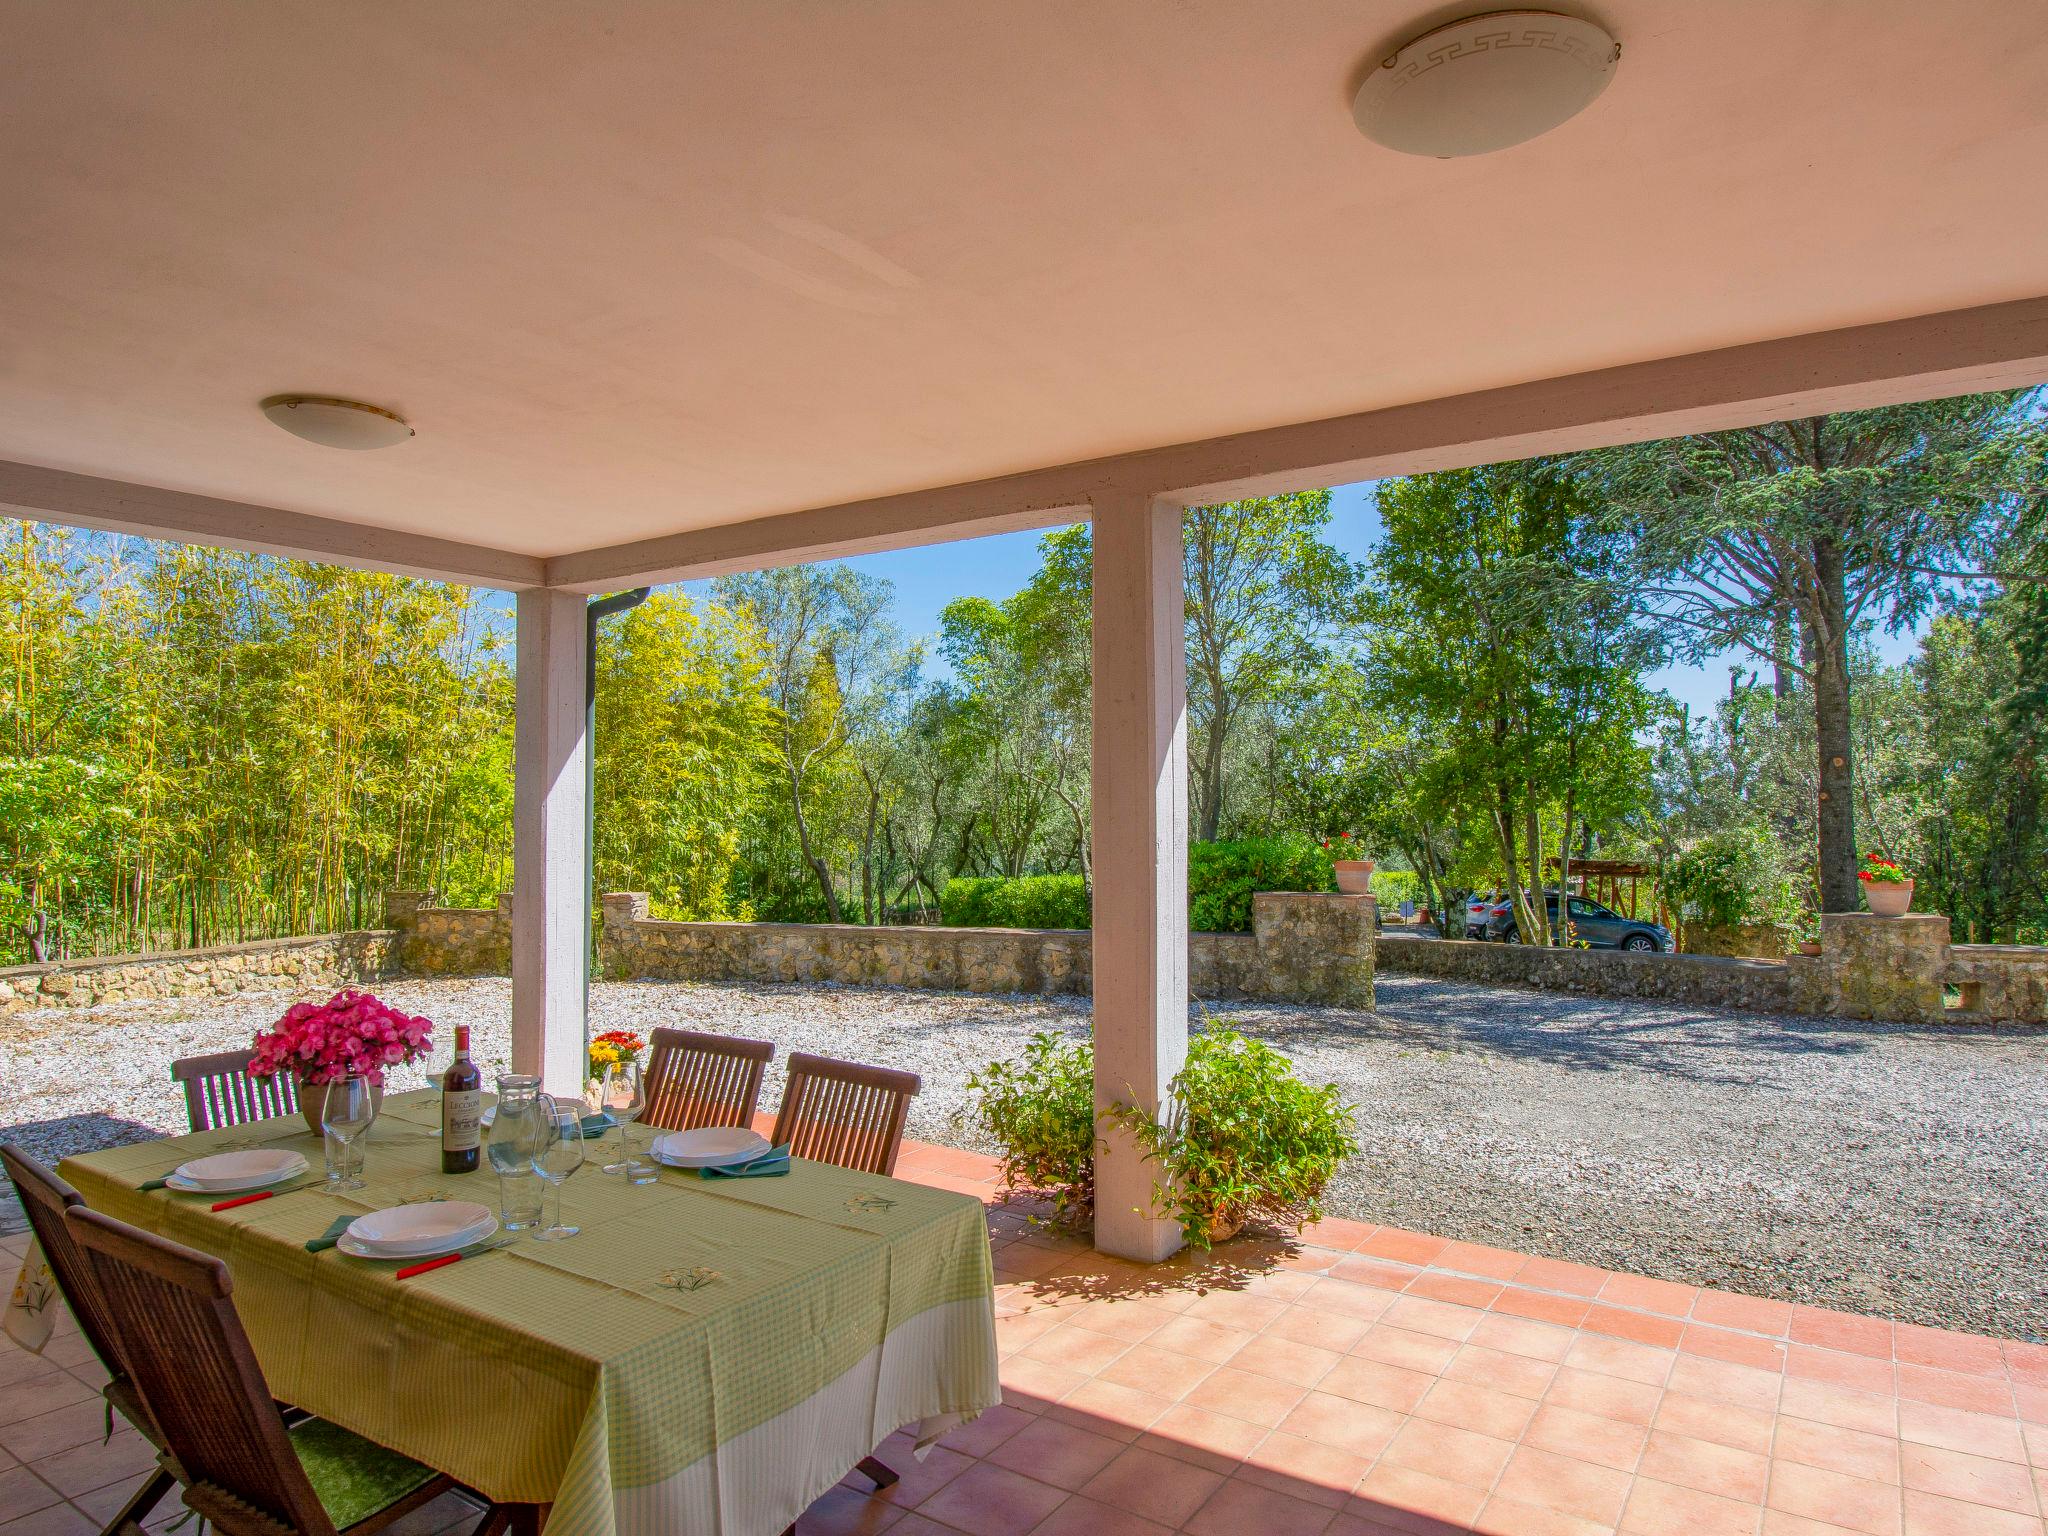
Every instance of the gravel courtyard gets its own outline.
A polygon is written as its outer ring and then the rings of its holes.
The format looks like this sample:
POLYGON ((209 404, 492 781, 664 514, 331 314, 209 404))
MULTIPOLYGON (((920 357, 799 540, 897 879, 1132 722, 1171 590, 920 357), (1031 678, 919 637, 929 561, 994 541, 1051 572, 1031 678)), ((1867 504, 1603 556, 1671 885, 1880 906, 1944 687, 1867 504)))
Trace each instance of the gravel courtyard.
MULTIPOLYGON (((1710 1012, 1382 976, 1377 1013, 1223 1004, 1210 1013, 1289 1052, 1309 1077, 1336 1081, 1357 1105, 1362 1150, 1331 1191, 1331 1213, 1643 1274, 2003 1336, 2048 1338, 2048 1032, 1912 1028, 1710 1012)), ((592 988, 593 1028, 685 1025, 770 1038, 780 1045, 910 1067, 926 1078, 908 1129, 917 1138, 980 1147, 964 1122, 965 1078, 981 1061, 1013 1054, 1034 1029, 1086 1032, 1086 1001, 817 987, 601 983, 592 988)), ((0 1132, 47 1156, 183 1128, 183 1105, 163 1072, 170 1057, 240 1045, 281 1010, 279 996, 251 996, 19 1014, 0 1022, 0 1132)), ((379 993, 443 1026, 469 1022, 486 1065, 507 1054, 508 981, 394 981, 379 993)), ((764 1107, 780 1088, 771 1071, 764 1107)))

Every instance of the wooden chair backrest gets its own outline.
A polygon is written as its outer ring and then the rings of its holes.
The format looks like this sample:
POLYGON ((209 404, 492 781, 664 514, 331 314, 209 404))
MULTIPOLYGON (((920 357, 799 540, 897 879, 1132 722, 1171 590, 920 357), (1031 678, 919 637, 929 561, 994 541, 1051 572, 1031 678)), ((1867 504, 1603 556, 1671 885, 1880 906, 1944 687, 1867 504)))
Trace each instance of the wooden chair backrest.
POLYGON ((268 1078, 251 1077, 248 1070, 255 1052, 245 1049, 174 1060, 171 1065, 171 1076, 184 1087, 191 1130, 198 1132, 298 1113, 295 1082, 284 1072, 268 1078))
POLYGON ((66 1215, 72 1234, 92 1265, 133 1384, 161 1432, 186 1492, 185 1501, 230 1536, 335 1536, 335 1531, 295 1452, 233 1304, 230 1271, 218 1259, 79 1206, 66 1215))
POLYGON ((788 1061, 786 1087, 772 1137, 777 1146, 787 1144, 795 1156, 882 1175, 894 1173, 910 1101, 922 1088, 917 1074, 792 1051, 788 1061))
POLYGON ((112 1377, 124 1374, 113 1325, 89 1263, 74 1242, 66 1222, 67 1210, 86 1204, 78 1192, 52 1170, 14 1144, 0 1145, 0 1159, 13 1183, 57 1287, 73 1313, 80 1330, 112 1377))
POLYGON ((773 1043, 670 1028, 657 1028, 652 1032, 649 1062, 643 1077, 643 1124, 665 1130, 690 1130, 705 1127, 749 1127, 755 1114, 765 1068, 775 1049, 773 1043))

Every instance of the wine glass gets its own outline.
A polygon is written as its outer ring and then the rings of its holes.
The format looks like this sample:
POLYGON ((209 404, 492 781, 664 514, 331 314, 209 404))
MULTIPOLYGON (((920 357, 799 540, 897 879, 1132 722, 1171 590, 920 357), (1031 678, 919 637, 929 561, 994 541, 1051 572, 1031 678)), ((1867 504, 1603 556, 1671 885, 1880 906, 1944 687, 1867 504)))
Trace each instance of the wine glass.
POLYGON ((563 1221, 563 1201, 566 1182, 584 1164, 585 1152, 582 1123, 573 1105, 558 1109, 554 1098, 541 1094, 541 1122, 537 1129, 533 1166, 536 1173, 556 1190, 556 1218, 554 1222, 533 1232, 535 1240, 558 1240, 576 1235, 580 1229, 563 1221))
POLYGON ((629 1058, 608 1065, 599 1084, 597 1108, 617 1121, 619 1132, 619 1153, 617 1162, 604 1165, 604 1173, 626 1175, 632 1180, 639 1166, 630 1146, 630 1129, 643 1112, 645 1103, 642 1070, 638 1060, 629 1058))
POLYGON ((329 1082, 326 1088, 322 1114, 323 1131, 341 1144, 345 1166, 344 1176, 333 1187, 340 1191, 362 1190, 361 1159, 353 1144, 369 1129, 377 1114, 371 1083, 364 1075, 347 1073, 329 1082))

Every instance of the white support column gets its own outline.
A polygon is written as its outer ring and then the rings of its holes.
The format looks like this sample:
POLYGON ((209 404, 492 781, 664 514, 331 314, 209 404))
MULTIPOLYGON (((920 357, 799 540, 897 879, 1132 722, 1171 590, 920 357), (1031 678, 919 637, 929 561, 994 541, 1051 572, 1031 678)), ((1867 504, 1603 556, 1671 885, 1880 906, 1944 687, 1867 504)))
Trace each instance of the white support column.
MULTIPOLYGON (((1093 1006, 1097 1110, 1122 1101, 1155 1111, 1186 1053, 1187 981, 1187 845, 1184 604, 1181 506, 1149 497, 1101 498, 1093 514, 1093 1006)), ((1125 1133, 1107 1130, 1096 1168, 1096 1247, 1105 1252, 1146 1262, 1165 1259, 1181 1245, 1177 1225, 1150 1215, 1156 1165, 1144 1161, 1125 1133)))
POLYGON ((517 592, 516 643, 512 1066, 517 1071, 538 1074, 550 1093, 580 1092, 585 1070, 585 969, 588 952, 585 729, 586 618, 584 597, 543 588, 517 592))

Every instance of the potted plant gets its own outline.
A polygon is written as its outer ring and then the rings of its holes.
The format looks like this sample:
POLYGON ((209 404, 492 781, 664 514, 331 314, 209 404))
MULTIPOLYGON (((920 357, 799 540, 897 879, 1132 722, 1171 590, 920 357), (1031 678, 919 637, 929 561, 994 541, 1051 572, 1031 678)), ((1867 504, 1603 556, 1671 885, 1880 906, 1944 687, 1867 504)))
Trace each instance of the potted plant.
POLYGON ((1894 862, 1878 855, 1866 854, 1861 858, 1858 874, 1868 907, 1874 915, 1894 918, 1906 915, 1910 907, 1915 882, 1894 862))
POLYGON ((640 1036, 629 1030, 612 1030, 600 1033, 591 1039, 588 1054, 588 1078, 601 1081, 609 1067, 625 1062, 637 1061, 646 1044, 640 1036))
POLYGON ((980 1129, 1003 1147, 1002 1176, 1005 1187, 1051 1201, 1051 1222, 1085 1226, 1093 1219, 1095 1128, 1092 1043, 1070 1040, 1048 1031, 1033 1034, 1017 1062, 991 1062, 970 1077, 967 1084, 978 1096, 971 1111, 980 1129))
POLYGON ((1316 1087, 1297 1079, 1288 1057, 1232 1030, 1207 1030, 1191 1042, 1185 1065, 1172 1081, 1164 1119, 1123 1104, 1110 1108, 1108 1118, 1125 1127, 1163 1171, 1152 1192, 1156 1206, 1177 1221, 1188 1244, 1203 1249, 1236 1235, 1253 1216, 1295 1227, 1321 1218, 1320 1196, 1341 1161, 1356 1151, 1351 1108, 1342 1103, 1334 1084, 1316 1087))
POLYGON ((1330 854, 1339 893, 1350 895, 1363 895, 1370 893, 1370 879, 1376 864, 1371 858, 1360 857, 1364 851, 1363 845, 1348 831, 1321 843, 1322 850, 1330 854))
POLYGON ((321 1135, 325 1085, 350 1074, 364 1076, 371 1085, 373 1103, 380 1104, 384 1074, 388 1067, 418 1060, 427 1054, 432 1024, 426 1018, 405 1015, 370 994, 344 989, 324 1003, 299 1003, 288 1009, 272 1028, 256 1035, 249 1075, 262 1078, 288 1072, 296 1081, 298 1105, 312 1133, 321 1135))

